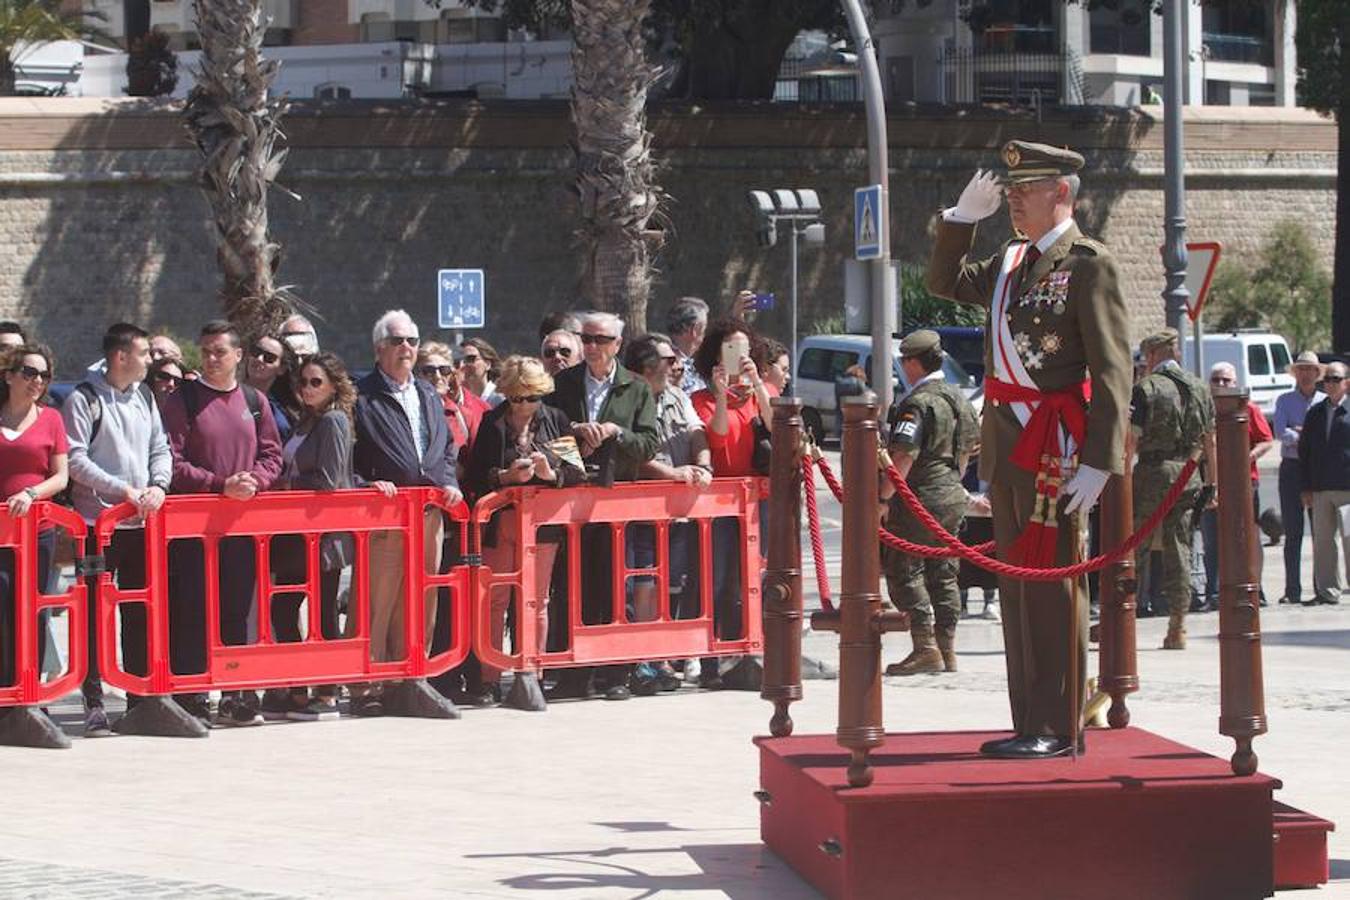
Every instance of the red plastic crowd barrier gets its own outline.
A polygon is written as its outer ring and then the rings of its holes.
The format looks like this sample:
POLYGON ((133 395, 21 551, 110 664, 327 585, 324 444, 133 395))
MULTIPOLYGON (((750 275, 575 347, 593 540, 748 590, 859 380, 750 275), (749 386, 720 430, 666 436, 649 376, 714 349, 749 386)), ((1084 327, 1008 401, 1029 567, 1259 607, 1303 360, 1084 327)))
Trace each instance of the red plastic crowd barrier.
POLYGON ((531 487, 511 488, 480 498, 472 511, 477 535, 495 512, 502 511, 498 526, 521 536, 513 569, 501 572, 480 566, 475 580, 474 651, 486 666, 502 670, 533 671, 547 667, 620 664, 655 660, 762 653, 760 501, 768 494, 766 478, 724 478, 702 487, 653 481, 561 490, 531 487), (538 528, 560 525, 566 532, 569 642, 566 649, 549 651, 539 625, 539 605, 547 593, 529 562, 537 550, 538 528), (608 524, 611 550, 610 623, 589 625, 582 620, 582 526, 608 524), (699 615, 679 620, 671 614, 670 529, 682 519, 697 526, 699 615), (714 633, 713 559, 716 553, 740 553, 741 635, 726 640, 714 633), (494 590, 512 590, 518 607, 514 652, 495 646, 489 612, 494 590), (656 580, 657 617, 648 621, 627 621, 626 590, 630 577, 656 580), (630 568, 625 561, 626 525, 647 523, 655 532, 655 566, 630 568), (734 519, 743 538, 735 547, 714 547, 713 522, 718 519, 734 519))
POLYGON ((15 518, 0 508, 0 548, 12 550, 14 557, 12 593, 14 631, 10 634, 0 633, 0 641, 10 645, 15 659, 14 684, 0 687, 0 706, 36 706, 56 701, 78 687, 86 673, 87 587, 82 579, 77 579, 70 589, 60 595, 46 595, 39 580, 47 575, 38 570, 39 534, 47 528, 58 528, 77 541, 82 553, 86 524, 74 511, 47 501, 35 503, 27 515, 15 518), (67 649, 68 669, 56 679, 43 683, 38 661, 39 615, 43 610, 61 610, 67 611, 68 636, 67 649))
MULTIPOLYGON (((467 522, 468 510, 464 504, 443 508, 439 489, 405 488, 389 499, 372 489, 330 492, 274 492, 241 502, 214 495, 175 495, 145 521, 148 583, 141 589, 118 589, 107 572, 98 577, 98 661, 105 682, 141 695, 420 678, 441 673, 463 661, 469 648, 470 568, 461 565, 444 574, 428 573, 423 557, 424 511, 431 506, 448 513, 452 521, 467 522), (169 570, 171 541, 200 539, 204 548, 206 612, 206 671, 199 673, 174 673, 170 665, 169 570), (373 532, 394 531, 403 533, 406 576, 403 607, 405 657, 399 661, 372 661, 370 643, 370 540, 373 532), (221 539, 243 536, 254 539, 257 641, 246 644, 222 644, 219 587, 221 539), (324 534, 351 534, 355 551, 348 612, 356 627, 350 637, 323 639, 320 628, 320 541, 324 534), (118 607, 127 603, 144 603, 147 611, 148 675, 127 673, 117 659, 115 633, 118 607), (269 561, 272 536, 302 535, 306 544, 308 581, 297 585, 272 584, 269 561), (270 608, 275 594, 302 593, 307 598, 308 626, 301 642, 276 642, 272 634, 270 608), (450 628, 450 647, 428 658, 423 624, 427 590, 448 587, 451 597, 449 622, 437 621, 436 629, 450 628)), ((135 508, 126 503, 105 512, 95 524, 100 553, 106 552, 117 525, 136 516, 135 508)), ((466 545, 467 528, 460 528, 461 553, 466 545)))

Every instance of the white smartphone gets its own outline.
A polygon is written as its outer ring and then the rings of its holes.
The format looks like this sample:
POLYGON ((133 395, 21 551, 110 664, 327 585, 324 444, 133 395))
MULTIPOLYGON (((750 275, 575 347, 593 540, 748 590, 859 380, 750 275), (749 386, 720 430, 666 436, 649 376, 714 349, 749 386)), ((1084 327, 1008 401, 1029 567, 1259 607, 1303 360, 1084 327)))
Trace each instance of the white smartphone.
POLYGON ((749 356, 749 339, 743 334, 738 333, 722 343, 721 354, 721 362, 727 374, 728 382, 740 381, 745 382, 740 376, 742 360, 749 356))

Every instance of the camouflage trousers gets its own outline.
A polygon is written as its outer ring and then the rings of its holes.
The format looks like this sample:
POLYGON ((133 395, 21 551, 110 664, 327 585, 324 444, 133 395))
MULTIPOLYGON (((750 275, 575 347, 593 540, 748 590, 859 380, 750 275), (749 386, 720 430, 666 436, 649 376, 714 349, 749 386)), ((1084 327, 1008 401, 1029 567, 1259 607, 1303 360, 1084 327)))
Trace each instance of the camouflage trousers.
MULTIPOLYGON (((959 562, 956 558, 931 559, 914 556, 882 545, 882 566, 891 603, 899 610, 910 613, 911 627, 956 626, 960 616, 960 594, 958 584, 959 562)), ((929 546, 941 546, 940 542, 906 510, 892 502, 886 517, 886 527, 889 532, 912 542, 929 546)), ((925 503, 928 509, 949 532, 957 533, 964 517, 965 501, 963 495, 959 503, 949 502, 943 504, 925 503)))
MULTIPOLYGON (((1142 572, 1151 551, 1160 551, 1161 565, 1158 571, 1150 571, 1150 577, 1158 587, 1158 593, 1174 616, 1184 616, 1190 607, 1192 590, 1191 575, 1193 544, 1193 507, 1199 492, 1199 479, 1194 475, 1191 483, 1163 521, 1137 552, 1136 564, 1142 572)), ((1139 465, 1135 467, 1133 484, 1134 528, 1139 528, 1155 511, 1172 484, 1181 468, 1181 463, 1167 463, 1160 467, 1139 465)))

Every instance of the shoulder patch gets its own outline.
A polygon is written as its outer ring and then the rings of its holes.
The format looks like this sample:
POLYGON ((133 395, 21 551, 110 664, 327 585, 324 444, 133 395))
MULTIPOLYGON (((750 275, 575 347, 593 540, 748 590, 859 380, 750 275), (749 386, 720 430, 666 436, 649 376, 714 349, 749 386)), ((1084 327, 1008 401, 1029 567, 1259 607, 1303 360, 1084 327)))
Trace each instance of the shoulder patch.
POLYGON ((898 424, 895 431, 896 436, 903 439, 912 440, 917 433, 918 429, 918 423, 912 415, 905 415, 898 424))
POLYGON ((1085 236, 1081 236, 1073 241, 1072 247, 1076 249, 1085 250, 1094 255, 1099 255, 1107 252, 1105 245, 1099 241, 1093 238, 1085 236))

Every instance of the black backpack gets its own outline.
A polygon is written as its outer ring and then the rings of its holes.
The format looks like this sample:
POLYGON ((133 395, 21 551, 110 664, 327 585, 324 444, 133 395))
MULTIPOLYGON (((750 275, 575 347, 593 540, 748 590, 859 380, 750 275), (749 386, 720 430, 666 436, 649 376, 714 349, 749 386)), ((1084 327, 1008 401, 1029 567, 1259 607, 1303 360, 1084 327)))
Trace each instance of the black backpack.
MULTIPOLYGON (((195 422, 202 405, 201 386, 194 380, 184 380, 180 385, 179 390, 183 395, 189 430, 195 430, 195 422)), ((238 385, 244 395, 249 412, 254 422, 256 439, 261 440, 260 434, 263 398, 261 392, 247 384, 239 381, 238 385)))

